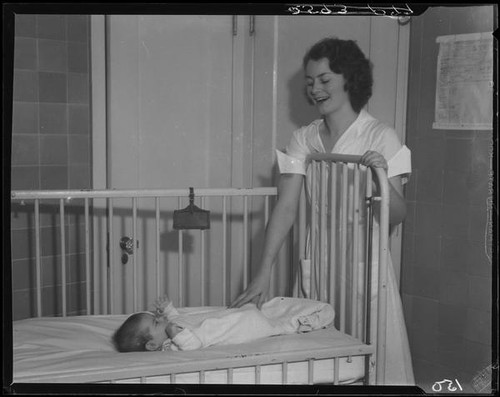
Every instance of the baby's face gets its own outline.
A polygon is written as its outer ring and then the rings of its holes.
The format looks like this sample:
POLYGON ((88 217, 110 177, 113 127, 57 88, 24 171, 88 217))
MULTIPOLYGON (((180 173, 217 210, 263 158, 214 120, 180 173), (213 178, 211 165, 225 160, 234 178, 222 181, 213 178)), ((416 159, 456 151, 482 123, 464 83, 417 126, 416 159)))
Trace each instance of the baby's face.
POLYGON ((151 342, 150 349, 147 345, 148 350, 156 350, 160 349, 163 343, 169 338, 166 328, 167 322, 165 317, 157 317, 152 312, 150 316, 145 316, 143 320, 143 327, 147 328, 152 337, 151 342))

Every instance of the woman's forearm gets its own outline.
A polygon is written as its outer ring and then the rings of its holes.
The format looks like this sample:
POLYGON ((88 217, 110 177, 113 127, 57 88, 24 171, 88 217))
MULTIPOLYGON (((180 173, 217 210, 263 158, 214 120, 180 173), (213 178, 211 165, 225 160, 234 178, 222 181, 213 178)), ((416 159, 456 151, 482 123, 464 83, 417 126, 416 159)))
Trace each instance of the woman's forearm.
POLYGON ((295 209, 282 205, 278 203, 271 217, 266 231, 265 242, 262 255, 261 267, 271 269, 277 254, 283 243, 283 242, 294 222, 296 214, 296 207, 295 209))
POLYGON ((389 224, 392 226, 396 226, 402 222, 405 219, 407 210, 406 206, 406 202, 402 194, 393 184, 394 183, 389 183, 390 198, 389 219, 389 224))
MULTIPOLYGON (((406 202, 403 196, 402 187, 400 177, 393 177, 389 179, 389 223, 391 227, 397 226, 399 224, 405 219, 406 215, 406 202)), ((378 194, 378 188, 379 187, 375 186, 375 194, 378 194)))
POLYGON ((260 268, 245 291, 234 300, 230 307, 239 307, 248 302, 255 301, 259 309, 268 298, 272 268, 278 252, 282 245, 284 240, 294 221, 297 211, 303 180, 303 175, 299 174, 282 174, 280 178, 280 182, 278 190, 279 194, 278 200, 272 214, 266 229, 265 240, 260 264, 260 268))
POLYGON ((303 177, 295 174, 283 174, 280 180, 278 201, 273 211, 266 230, 265 240, 263 250, 261 261, 261 265, 263 269, 271 269, 277 254, 283 243, 283 242, 294 222, 296 217, 303 177))

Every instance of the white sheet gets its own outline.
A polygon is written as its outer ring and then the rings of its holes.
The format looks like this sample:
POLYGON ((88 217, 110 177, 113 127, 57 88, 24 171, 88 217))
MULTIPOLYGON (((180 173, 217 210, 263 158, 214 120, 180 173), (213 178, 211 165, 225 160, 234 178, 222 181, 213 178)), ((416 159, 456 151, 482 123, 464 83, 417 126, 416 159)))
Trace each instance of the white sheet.
MULTIPOLYGON (((215 361, 250 366, 254 357, 280 357, 289 360, 288 371, 288 384, 307 383, 307 363, 292 363, 295 355, 301 352, 325 351, 333 345, 340 352, 350 351, 354 354, 364 351, 358 341, 331 328, 301 334, 277 336, 237 345, 215 346, 199 350, 183 352, 162 352, 120 353, 116 352, 110 340, 112 334, 127 317, 127 315, 98 315, 94 316, 54 317, 37 318, 15 321, 13 325, 13 370, 14 382, 69 382, 96 382, 114 379, 122 379, 127 382, 139 382, 141 376, 147 377, 146 382, 169 382, 170 378, 163 375, 172 371, 179 373, 175 379, 175 383, 198 383, 198 374, 193 374, 193 362, 206 368, 215 361), (180 375, 181 371, 192 374, 180 375)), ((364 361, 362 357, 352 357, 351 362, 341 358, 339 378, 341 382, 352 382, 364 376, 364 361)), ((314 382, 331 382, 333 374, 333 360, 319 360, 314 363, 314 382)), ((281 383, 281 365, 262 365, 261 383, 281 383)), ((255 376, 255 369, 241 368, 233 371, 233 383, 252 383, 255 376)), ((205 371, 205 383, 226 383, 227 371, 205 371)), ((201 312, 219 309, 218 308, 180 308, 180 312, 201 312)))

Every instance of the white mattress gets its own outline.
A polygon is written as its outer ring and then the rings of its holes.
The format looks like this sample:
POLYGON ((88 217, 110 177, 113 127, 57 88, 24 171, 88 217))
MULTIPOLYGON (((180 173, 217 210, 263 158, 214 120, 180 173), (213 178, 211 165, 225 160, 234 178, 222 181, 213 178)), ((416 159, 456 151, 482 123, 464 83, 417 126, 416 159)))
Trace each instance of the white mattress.
MULTIPOLYGON (((116 381, 130 383, 140 382, 153 383, 199 383, 200 376, 196 369, 204 369, 204 383, 229 383, 228 376, 232 378, 231 383, 252 384, 258 376, 261 384, 278 384, 282 383, 282 361, 286 361, 286 384, 308 384, 309 361, 297 362, 306 358, 322 358, 313 360, 313 383, 328 383, 333 382, 335 372, 333 359, 327 357, 352 355, 351 358, 340 358, 337 373, 339 383, 353 383, 364 376, 364 358, 356 355, 370 352, 371 347, 363 345, 358 341, 331 328, 301 334, 277 336, 237 345, 215 346, 195 351, 175 352, 146 352, 120 353, 115 350, 110 339, 112 334, 128 316, 124 315, 98 315, 94 316, 46 317, 21 320, 13 322, 13 382, 60 383, 116 381), (230 374, 224 369, 226 365, 236 367, 230 374), (176 373, 175 378, 165 375, 172 372, 176 373), (256 364, 261 365, 259 371, 254 370, 256 364)), ((180 312, 212 310, 214 308, 181 308, 180 312)))

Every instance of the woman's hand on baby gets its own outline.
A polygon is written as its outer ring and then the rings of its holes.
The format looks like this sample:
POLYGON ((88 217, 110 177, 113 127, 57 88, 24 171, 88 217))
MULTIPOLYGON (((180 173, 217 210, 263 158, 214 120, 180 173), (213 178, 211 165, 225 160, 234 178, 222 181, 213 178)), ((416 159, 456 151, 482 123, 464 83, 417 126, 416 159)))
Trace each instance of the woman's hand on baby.
POLYGON ((362 156, 360 162, 363 165, 369 167, 382 168, 386 170, 388 169, 388 165, 386 160, 383 155, 376 151, 372 151, 368 150, 362 156))
POLYGON ((238 296, 236 300, 228 307, 231 308, 238 308, 242 306, 247 303, 252 302, 256 303, 257 306, 260 310, 262 306, 269 298, 270 284, 270 272, 265 271, 261 271, 252 281, 244 292, 238 296))

